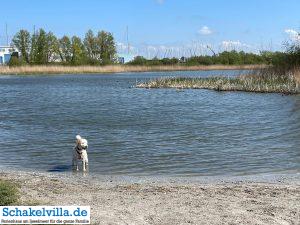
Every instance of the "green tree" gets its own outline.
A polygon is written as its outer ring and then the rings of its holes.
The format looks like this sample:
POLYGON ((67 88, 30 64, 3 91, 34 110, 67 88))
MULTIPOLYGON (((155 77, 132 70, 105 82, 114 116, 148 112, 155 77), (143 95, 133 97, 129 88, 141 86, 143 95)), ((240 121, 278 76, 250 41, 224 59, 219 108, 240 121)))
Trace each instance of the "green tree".
POLYGON ((57 39, 55 35, 51 32, 50 31, 47 35, 47 62, 54 62, 56 59, 57 55, 59 52, 59 44, 57 39))
POLYGON ((31 37, 30 33, 26 30, 19 30, 21 31, 17 32, 12 41, 14 45, 20 52, 23 60, 27 63, 31 62, 30 61, 29 58, 31 46, 31 37))
POLYGON ((64 36, 60 39, 59 40, 59 54, 62 62, 70 63, 72 59, 72 44, 70 38, 68 36, 64 36))
POLYGON ((80 38, 76 36, 73 36, 72 39, 72 57, 71 62, 73 65, 77 65, 84 64, 86 59, 85 49, 83 44, 80 38))
POLYGON ((34 34, 32 39, 31 58, 32 63, 37 64, 46 64, 48 61, 47 54, 48 56, 48 47, 49 47, 47 43, 47 33, 42 29, 41 29, 35 34, 34 34))
POLYGON ((93 60, 97 60, 97 41, 92 30, 88 30, 88 31, 85 35, 84 42, 84 46, 86 50, 88 58, 93 61, 93 60))
POLYGON ((99 31, 96 39, 97 47, 97 52, 100 56, 100 59, 103 64, 107 64, 112 63, 115 61, 116 57, 116 48, 114 38, 112 34, 108 32, 103 31, 99 31))
POLYGON ((31 38, 31 45, 30 49, 29 60, 31 64, 34 64, 36 60, 37 44, 37 35, 38 34, 34 33, 31 38))

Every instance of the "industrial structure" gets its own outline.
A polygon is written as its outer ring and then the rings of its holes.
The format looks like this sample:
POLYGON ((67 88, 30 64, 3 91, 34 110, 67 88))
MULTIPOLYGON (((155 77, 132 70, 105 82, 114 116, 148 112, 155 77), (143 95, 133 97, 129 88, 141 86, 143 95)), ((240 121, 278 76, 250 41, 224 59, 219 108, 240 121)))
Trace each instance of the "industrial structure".
POLYGON ((0 46, 0 65, 4 65, 8 64, 13 53, 16 52, 15 48, 14 48, 10 46, 0 46))
POLYGON ((129 39, 129 35, 128 26, 126 28, 125 38, 126 36, 126 49, 123 50, 127 50, 122 52, 124 53, 119 53, 118 56, 118 63, 120 64, 124 64, 129 62, 133 60, 136 56, 134 53, 133 55, 130 47, 129 39))

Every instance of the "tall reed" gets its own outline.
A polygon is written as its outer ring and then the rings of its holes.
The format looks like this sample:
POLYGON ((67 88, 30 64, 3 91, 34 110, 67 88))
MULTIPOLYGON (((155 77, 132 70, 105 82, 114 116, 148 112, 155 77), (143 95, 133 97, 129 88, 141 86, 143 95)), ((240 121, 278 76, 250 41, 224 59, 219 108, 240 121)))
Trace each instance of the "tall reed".
POLYGON ((300 69, 296 69, 292 71, 279 71, 275 68, 269 68, 254 71, 246 75, 242 75, 235 77, 226 77, 222 76, 214 77, 208 77, 204 78, 200 77, 195 78, 185 77, 172 77, 155 79, 145 83, 141 83, 136 86, 139 88, 167 88, 190 89, 210 89, 220 91, 240 91, 251 92, 270 93, 274 93, 295 94, 300 93, 299 85, 300 75, 300 69))
POLYGON ((96 73, 118 73, 127 72, 162 71, 171 71, 202 70, 237 70, 262 68, 266 66, 260 65, 256 65, 234 66, 221 65, 201 66, 183 66, 179 65, 163 66, 144 66, 118 65, 96 66, 62 66, 58 65, 52 66, 51 65, 47 66, 42 65, 40 66, 20 66, 16 67, 0 66, 0 74, 25 74, 82 74, 91 73, 89 74, 96 73))

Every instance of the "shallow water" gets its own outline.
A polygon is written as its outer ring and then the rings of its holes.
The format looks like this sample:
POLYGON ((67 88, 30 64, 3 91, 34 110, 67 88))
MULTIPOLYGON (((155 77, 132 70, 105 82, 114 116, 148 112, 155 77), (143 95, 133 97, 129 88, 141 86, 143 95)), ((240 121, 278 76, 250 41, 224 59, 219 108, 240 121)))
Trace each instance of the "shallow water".
POLYGON ((0 163, 1 167, 25 168, 43 171, 69 171, 75 135, 79 133, 89 141, 90 172, 97 174, 195 176, 246 175, 287 172, 291 173, 300 172, 300 96, 282 96, 278 94, 260 94, 237 92, 218 92, 207 90, 191 90, 177 91, 173 89, 144 89, 130 88, 138 82, 161 76, 207 76, 218 75, 235 76, 239 71, 200 71, 185 72, 143 73, 131 73, 107 75, 10 76, 0 76, 0 140, 1 146, 0 163))

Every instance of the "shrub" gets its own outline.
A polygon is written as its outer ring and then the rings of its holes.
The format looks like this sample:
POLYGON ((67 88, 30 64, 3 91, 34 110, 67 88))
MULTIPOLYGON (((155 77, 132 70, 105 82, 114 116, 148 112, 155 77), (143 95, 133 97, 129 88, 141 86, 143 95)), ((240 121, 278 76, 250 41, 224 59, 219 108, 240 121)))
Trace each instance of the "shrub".
POLYGON ((16 56, 12 56, 10 59, 9 63, 8 61, 8 66, 12 67, 21 66, 22 64, 21 60, 17 57, 16 56))
POLYGON ((4 206, 11 205, 17 203, 18 199, 18 190, 16 186, 17 185, 12 184, 11 182, 0 180, 0 206, 4 206))

